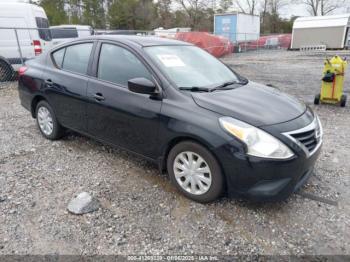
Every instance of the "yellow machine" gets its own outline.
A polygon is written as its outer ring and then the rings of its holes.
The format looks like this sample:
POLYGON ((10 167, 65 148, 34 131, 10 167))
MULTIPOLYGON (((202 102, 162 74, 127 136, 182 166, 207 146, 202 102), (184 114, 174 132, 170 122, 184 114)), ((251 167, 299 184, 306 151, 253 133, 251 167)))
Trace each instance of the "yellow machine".
POLYGON ((345 107, 346 103, 347 97, 343 92, 344 76, 347 66, 347 62, 338 56, 335 56, 331 59, 326 59, 323 74, 322 82, 321 93, 315 96, 314 104, 319 104, 320 102, 325 103, 329 103, 336 104, 340 103, 341 107, 345 107))

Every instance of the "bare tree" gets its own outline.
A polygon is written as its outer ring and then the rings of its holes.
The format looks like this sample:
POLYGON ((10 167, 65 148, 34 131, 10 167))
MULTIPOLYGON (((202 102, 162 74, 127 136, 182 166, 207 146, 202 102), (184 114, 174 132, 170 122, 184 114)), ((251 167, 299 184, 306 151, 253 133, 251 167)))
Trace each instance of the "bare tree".
POLYGON ((266 16, 268 12, 268 1, 270 0, 263 0, 263 2, 261 4, 261 31, 264 32, 265 32, 266 22, 266 16))
POLYGON ((191 28, 196 29, 197 29, 200 16, 200 12, 204 9, 208 8, 212 2, 213 1, 207 0, 176 0, 177 3, 181 5, 182 9, 184 10, 187 15, 189 19, 189 24, 191 28))
POLYGON ((295 1, 301 3, 307 6, 309 14, 314 16, 321 15, 321 16, 325 15, 330 14, 335 10, 341 7, 345 4, 345 0, 303 0, 299 1, 295 1))
POLYGON ((316 16, 318 15, 318 11, 319 7, 318 8, 319 2, 319 0, 303 0, 303 3, 308 6, 308 11, 311 15, 316 16))
POLYGON ((259 0, 235 0, 235 2, 234 2, 236 6, 239 10, 240 11, 244 13, 254 15, 256 12, 259 0))
POLYGON ((335 10, 339 8, 344 5, 345 0, 340 1, 334 0, 319 0, 320 2, 320 13, 322 16, 325 15, 332 13, 335 10))
POLYGON ((285 6, 289 3, 287 0, 269 0, 268 3, 268 4, 271 14, 277 14, 275 15, 279 14, 280 9, 285 6))
POLYGON ((268 0, 267 7, 268 5, 269 19, 269 25, 270 31, 274 33, 278 32, 280 25, 280 9, 285 6, 289 3, 288 0, 268 0))
POLYGON ((233 2, 233 0, 220 0, 219 5, 219 7, 222 12, 226 12, 231 6, 232 8, 233 2))
POLYGON ((174 17, 173 13, 171 11, 171 0, 158 0, 156 6, 157 4, 158 9, 158 13, 159 19, 158 18, 159 25, 166 28, 170 28, 172 25, 172 24, 174 17))

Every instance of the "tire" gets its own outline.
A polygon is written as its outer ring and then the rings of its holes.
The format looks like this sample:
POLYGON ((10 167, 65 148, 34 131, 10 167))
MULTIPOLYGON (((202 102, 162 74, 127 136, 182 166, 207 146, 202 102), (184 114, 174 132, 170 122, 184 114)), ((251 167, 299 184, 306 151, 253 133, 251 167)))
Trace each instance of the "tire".
POLYGON ((314 103, 315 105, 319 105, 320 101, 320 94, 317 94, 314 99, 314 103))
POLYGON ((9 64, 5 61, 4 60, 0 60, 0 82, 5 82, 14 80, 14 71, 10 64, 9 64))
POLYGON ((341 98, 341 102, 340 103, 341 107, 345 107, 346 105, 347 100, 347 96, 346 95, 342 95, 341 98))
POLYGON ((198 143, 188 141, 184 142, 181 142, 172 148, 167 159, 167 168, 170 179, 177 188, 180 191, 187 197, 197 202, 204 203, 212 202, 221 196, 224 188, 224 181, 220 166, 212 153, 198 143), (189 164, 191 158, 190 154, 192 154, 192 159, 196 162, 192 162, 193 171, 190 171, 189 164), (201 162, 199 168, 195 168, 195 164, 200 160, 201 162), (181 161, 185 158, 188 162, 181 161), (189 176, 188 172, 192 172, 189 176), (187 172, 182 172, 187 169, 187 172), (209 173, 204 171, 209 170, 209 173), (193 182, 193 188, 191 187, 193 182), (195 172, 197 170, 200 172, 195 172), (180 175, 185 174, 187 175, 180 175))
POLYGON ((58 122, 53 109, 52 108, 46 101, 42 100, 37 104, 35 114, 38 127, 42 135, 46 138, 50 140, 57 140, 61 138, 64 134, 64 129, 58 122), (44 117, 47 115, 49 117, 44 117))

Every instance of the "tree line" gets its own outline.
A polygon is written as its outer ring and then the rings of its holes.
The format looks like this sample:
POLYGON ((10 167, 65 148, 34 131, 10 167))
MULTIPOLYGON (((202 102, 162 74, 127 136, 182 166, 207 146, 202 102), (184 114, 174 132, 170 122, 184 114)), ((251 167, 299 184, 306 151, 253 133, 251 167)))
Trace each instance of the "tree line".
POLYGON ((276 33, 287 33, 291 32, 293 23, 296 17, 293 16, 289 19, 282 18, 280 13, 282 8, 284 8, 290 3, 294 3, 302 5, 309 11, 310 15, 326 15, 341 7, 345 0, 42 0, 38 3, 45 9, 51 25, 70 24, 83 24, 90 25, 96 29, 141 30, 152 30, 159 27, 169 28, 180 27, 189 27, 195 30, 213 32, 213 24, 214 14, 237 11, 249 14, 260 15, 261 21, 261 34, 276 33))

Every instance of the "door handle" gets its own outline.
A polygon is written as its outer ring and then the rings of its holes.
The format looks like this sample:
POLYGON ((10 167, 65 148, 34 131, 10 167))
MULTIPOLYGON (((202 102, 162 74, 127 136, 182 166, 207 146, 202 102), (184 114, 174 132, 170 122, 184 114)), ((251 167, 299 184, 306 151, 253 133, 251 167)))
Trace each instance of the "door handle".
POLYGON ((51 79, 47 79, 46 81, 45 79, 45 85, 48 87, 52 87, 54 83, 53 82, 51 79))
POLYGON ((93 96, 96 101, 104 101, 105 100, 104 96, 100 93, 95 93, 97 94, 93 94, 95 95, 93 96))

